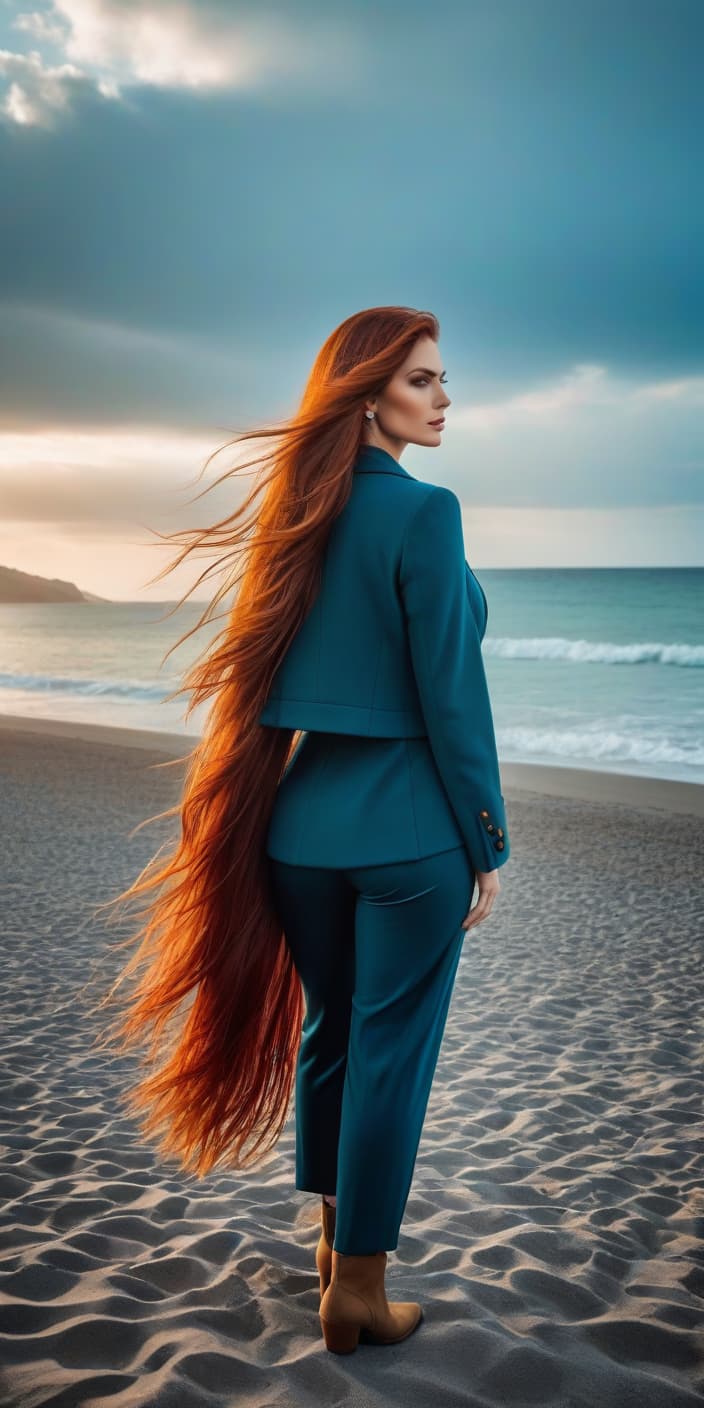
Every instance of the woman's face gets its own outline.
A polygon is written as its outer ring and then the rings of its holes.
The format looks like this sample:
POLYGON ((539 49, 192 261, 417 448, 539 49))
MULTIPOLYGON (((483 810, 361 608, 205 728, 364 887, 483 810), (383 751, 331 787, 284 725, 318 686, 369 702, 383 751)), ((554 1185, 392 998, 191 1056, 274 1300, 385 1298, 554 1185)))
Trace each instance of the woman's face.
POLYGON ((398 456, 408 443, 435 447, 441 442, 444 412, 451 402, 445 388, 445 376, 437 343, 431 337, 424 335, 416 341, 409 355, 379 396, 367 402, 365 408, 376 412, 373 421, 365 420, 367 443, 378 445, 398 456))

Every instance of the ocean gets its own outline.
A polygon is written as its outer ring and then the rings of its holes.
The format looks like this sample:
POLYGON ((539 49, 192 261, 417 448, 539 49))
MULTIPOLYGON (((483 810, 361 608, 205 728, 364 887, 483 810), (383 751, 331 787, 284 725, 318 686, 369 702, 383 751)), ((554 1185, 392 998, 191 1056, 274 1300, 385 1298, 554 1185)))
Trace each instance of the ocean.
MULTIPOLYGON (((482 649, 490 691, 500 761, 555 764, 698 782, 704 779, 704 568, 473 569, 488 597, 489 617, 482 649)), ((162 664, 166 651, 200 618, 205 603, 140 602, 0 605, 0 712, 38 718, 84 721, 182 733, 195 739, 203 729, 208 702, 185 719, 186 694, 167 702, 165 697, 182 683, 185 671, 225 623, 224 604, 219 605, 220 619, 203 627, 162 664)))

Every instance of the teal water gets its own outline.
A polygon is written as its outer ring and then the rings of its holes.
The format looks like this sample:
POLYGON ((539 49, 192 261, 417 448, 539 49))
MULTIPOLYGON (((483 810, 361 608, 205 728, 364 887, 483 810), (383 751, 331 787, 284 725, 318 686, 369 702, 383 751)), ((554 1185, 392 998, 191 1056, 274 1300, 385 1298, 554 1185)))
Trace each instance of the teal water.
MULTIPOLYGON (((500 760, 557 764, 704 782, 704 568, 573 569, 474 569, 488 598, 489 616, 483 647, 500 760)), ((0 605, 0 712, 198 734, 202 730, 207 704, 184 719, 188 696, 164 702, 225 620, 204 627, 161 664, 165 652, 201 616, 203 604, 186 603, 166 619, 171 603, 0 605)))

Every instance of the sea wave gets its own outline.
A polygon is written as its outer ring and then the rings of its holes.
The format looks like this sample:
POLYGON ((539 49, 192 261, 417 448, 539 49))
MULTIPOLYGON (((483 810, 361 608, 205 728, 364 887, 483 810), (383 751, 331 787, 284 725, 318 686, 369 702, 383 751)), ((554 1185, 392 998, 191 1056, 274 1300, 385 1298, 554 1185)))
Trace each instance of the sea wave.
POLYGON ((665 735, 639 733, 636 729, 624 732, 616 728, 603 727, 598 730, 509 726, 497 729, 497 743, 502 760, 528 761, 549 758, 557 760, 587 760, 594 763, 601 762, 644 764, 674 763, 704 768, 704 739, 693 739, 682 742, 665 735))
POLYGON ((583 639, 575 640, 559 637, 494 637, 486 636, 482 647, 484 655, 503 659, 562 660, 569 663, 632 664, 657 664, 696 668, 704 667, 704 646, 681 643, 643 642, 622 643, 591 641, 583 639))
POLYGON ((52 694, 57 693, 93 697, 114 697, 163 701, 171 691, 169 683, 156 684, 132 680, 98 680, 87 678, 76 678, 41 675, 0 673, 0 688, 52 694))

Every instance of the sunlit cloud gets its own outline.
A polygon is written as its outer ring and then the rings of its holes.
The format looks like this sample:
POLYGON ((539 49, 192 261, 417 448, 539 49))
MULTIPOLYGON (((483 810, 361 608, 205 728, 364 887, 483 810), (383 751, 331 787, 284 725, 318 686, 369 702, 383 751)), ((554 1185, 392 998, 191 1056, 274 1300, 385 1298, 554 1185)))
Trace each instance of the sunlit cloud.
POLYGON ((197 506, 189 505, 228 468, 253 458, 257 447, 225 446, 228 437, 169 432, 168 428, 102 428, 97 431, 49 427, 39 432, 0 434, 0 502, 5 522, 87 525, 117 533, 124 532, 125 524, 149 521, 157 527, 177 516, 183 520, 197 516, 199 521, 222 511, 223 500, 229 498, 232 508, 253 487, 255 468, 240 467, 226 489, 221 485, 199 498, 197 506), (214 455, 206 472, 201 473, 209 455, 214 455))
POLYGON ((12 27, 19 31, 24 32, 40 43, 57 45, 63 45, 66 39, 66 31, 64 25, 58 22, 58 7, 55 8, 54 18, 47 12, 22 12, 15 17, 12 22, 12 27))
MULTIPOLYGON (((608 374, 607 370, 578 368, 541 387, 513 394, 491 405, 451 404, 446 440, 439 459, 411 443, 402 461, 417 477, 449 481, 471 512, 490 505, 510 509, 532 502, 534 507, 608 509, 628 503, 646 509, 666 503, 701 503, 704 477, 694 431, 704 394, 704 377, 665 382, 641 384, 608 374), (673 420, 670 408, 676 400, 679 414, 673 420)), ((261 441, 237 443, 234 431, 191 432, 159 424, 117 424, 97 427, 50 425, 0 431, 0 500, 4 521, 86 525, 109 534, 123 532, 125 524, 205 522, 229 511, 252 489, 259 467, 245 464, 267 448, 261 441), (220 486, 213 482, 233 466, 240 468, 220 486)))
POLYGON ((676 402, 695 406, 704 404, 704 375, 685 378, 663 380, 658 382, 648 383, 635 389, 634 398, 642 401, 665 402, 676 402))
POLYGON ((2 103, 2 113, 14 123, 25 126, 51 126, 56 116, 69 107, 72 97, 82 90, 88 91, 93 85, 77 66, 69 63, 54 65, 45 64, 37 50, 26 55, 0 49, 0 77, 10 81, 2 103))
POLYGON ((50 127, 82 90, 93 91, 107 100, 125 100, 126 90, 137 85, 202 93, 230 90, 243 93, 304 82, 306 91, 334 92, 354 79, 356 61, 362 58, 359 33, 351 21, 322 17, 299 24, 284 11, 274 16, 211 3, 185 3, 181 0, 149 0, 54 0, 45 11, 20 12, 12 26, 37 46, 26 53, 0 50, 0 75, 9 81, 0 109, 12 123, 50 127), (45 49, 53 48, 57 55, 48 59, 45 49))
POLYGON ((576 411, 610 407, 626 411, 630 403, 643 407, 661 402, 677 402, 683 409, 689 406, 693 408, 704 405, 704 376, 700 376, 643 383, 615 375, 606 367, 594 365, 577 365, 552 383, 486 403, 469 405, 452 410, 452 421, 461 427, 481 433, 512 428, 517 429, 528 423, 551 424, 554 428, 576 411))
MULTIPOLYGON (((703 521, 701 462, 692 448, 687 458, 688 426, 699 420, 704 377, 630 383, 602 369, 581 367, 529 391, 514 393, 488 407, 452 402, 452 428, 440 459, 410 444, 402 462, 420 478, 452 483, 462 502, 466 551, 473 566, 595 565, 696 562, 703 521), (593 433, 587 441, 578 421, 585 415, 593 433), (681 413, 671 421, 673 403, 681 413)), ((115 598, 176 597, 194 582, 204 563, 186 563, 165 581, 150 583, 150 577, 174 557, 176 546, 159 541, 159 534, 212 523, 234 512, 251 490, 256 469, 243 464, 262 444, 229 444, 227 432, 188 432, 157 424, 92 427, 48 424, 28 430, 0 430, 0 562, 77 582, 87 590, 115 598), (217 485, 218 477, 237 464, 236 472, 217 485)))

